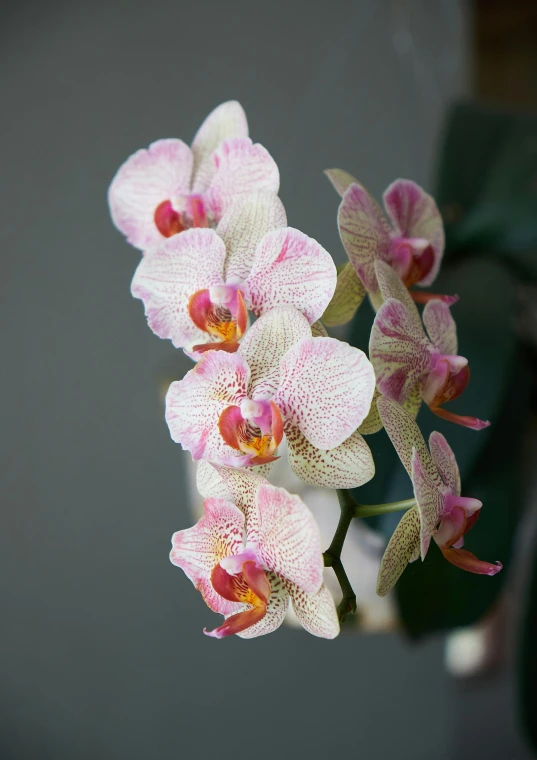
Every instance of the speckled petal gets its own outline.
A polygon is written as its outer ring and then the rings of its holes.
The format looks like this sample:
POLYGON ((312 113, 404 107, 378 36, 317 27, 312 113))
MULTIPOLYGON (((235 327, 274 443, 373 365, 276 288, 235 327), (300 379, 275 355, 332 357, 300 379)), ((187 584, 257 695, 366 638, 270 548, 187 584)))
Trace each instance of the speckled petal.
POLYGON ((277 194, 279 189, 279 172, 276 164, 266 149, 261 144, 253 144, 249 137, 224 140, 213 155, 216 167, 216 171, 205 196, 208 207, 216 219, 220 220, 229 207, 231 203, 238 195, 264 191, 277 194))
POLYGON ((311 325, 311 331, 312 337, 329 337, 328 333, 322 322, 318 320, 311 325))
POLYGON ((338 169, 329 169, 324 171, 325 174, 338 194, 342 197, 351 184, 359 184, 357 179, 349 173, 344 170, 338 169))
POLYGON ((417 307, 408 290, 400 278, 398 274, 390 265, 383 261, 375 261, 375 271, 383 301, 392 298, 401 302, 405 307, 409 316, 416 325, 418 329, 422 330, 422 326, 420 316, 417 307))
POLYGON ((240 195, 233 199, 224 215, 217 226, 216 231, 223 240, 226 246, 227 254, 225 265, 225 272, 226 282, 238 283, 244 281, 250 273, 258 245, 266 234, 287 225, 285 210, 281 201, 275 193, 259 192, 246 195, 240 195))
POLYGON ((280 362, 285 353, 300 340, 305 337, 311 338, 311 327, 305 316, 294 308, 285 306, 276 308, 259 318, 246 333, 241 342, 238 353, 243 356, 250 368, 251 376, 250 393, 257 399, 269 399, 276 393, 280 380, 280 362))
POLYGON ((209 443, 213 440, 220 438, 217 425, 220 414, 229 405, 238 405, 246 397, 249 380, 249 368, 241 355, 217 351, 212 351, 207 353, 193 369, 188 372, 182 380, 172 383, 166 397, 166 418, 172 439, 191 452, 194 459, 210 458, 209 443))
POLYGON ((216 171, 216 167, 213 158, 213 153, 220 145, 223 140, 236 137, 248 137, 248 126, 246 116, 242 107, 237 101, 229 101, 221 104, 208 115, 198 130, 192 143, 192 150, 194 158, 193 181, 193 193, 202 193, 208 188, 216 171))
POLYGON ((166 239, 155 226, 154 215, 157 207, 163 202, 189 192, 193 160, 190 148, 182 140, 172 139, 164 139, 152 143, 149 148, 140 150, 133 154, 120 168, 113 179, 108 192, 108 200, 112 219, 116 227, 126 236, 129 243, 142 250, 146 250, 166 239))
POLYGON ((253 313, 258 316, 277 306, 288 305, 293 306, 303 313, 311 324, 321 316, 333 296, 337 279, 336 269, 330 254, 316 241, 298 230, 287 227, 268 233, 258 245, 249 275, 242 285, 245 299, 253 313))
POLYGON ((260 485, 267 485, 267 480, 256 473, 246 469, 238 469, 212 464, 202 459, 198 466, 197 475, 197 489, 204 498, 211 496, 228 499, 238 506, 246 516, 247 521, 250 521, 257 497, 257 491, 260 485))
POLYGON ((441 433, 434 431, 430 434, 429 441, 429 447, 432 458, 435 465, 443 479, 445 484, 450 491, 457 496, 460 496, 461 490, 461 482, 459 469, 456 461, 455 456, 446 439, 441 433))
MULTIPOLYGON (((275 573, 267 572, 267 576, 271 586, 271 594, 269 599, 265 616, 257 623, 237 634, 240 638, 249 639, 271 633, 281 626, 285 617, 289 604, 289 595, 283 579, 279 578, 275 573)), ((246 605, 242 609, 249 609, 246 605)))
POLYGON ((365 297, 366 291, 364 286, 352 264, 348 261, 338 272, 336 288, 332 299, 328 306, 324 312, 322 318, 326 325, 330 327, 345 324, 353 318, 365 297))
POLYGON ((417 451, 413 448, 412 461, 412 481, 420 515, 421 528, 420 533, 420 549, 422 560, 426 556, 431 539, 441 518, 444 508, 445 497, 439 487, 437 480, 430 477, 423 465, 417 451))
POLYGON ((149 326, 155 334, 162 338, 171 340, 174 346, 191 348, 195 344, 209 342, 210 336, 195 325, 189 315, 188 306, 191 296, 197 292, 223 283, 223 270, 226 250, 223 242, 212 229, 192 229, 169 238, 147 253, 141 261, 135 273, 131 287, 132 295, 143 301, 149 326))
POLYGON ((440 266, 444 250, 445 240, 442 219, 434 199, 429 195, 418 185, 412 181, 399 179, 392 183, 385 192, 383 197, 386 210, 397 232, 404 237, 425 239, 429 241, 433 249, 434 255, 434 262, 432 268, 419 284, 425 286, 430 285, 436 277, 440 266))
POLYGON ((362 435, 368 435, 373 434, 381 430, 383 426, 378 409, 377 403, 380 393, 377 388, 375 390, 369 412, 365 419, 359 427, 358 432, 362 435))
POLYGON ((449 355, 457 355, 458 351, 458 346, 456 325, 451 313, 449 305, 442 301, 438 300, 431 300, 425 306, 423 312, 423 321, 430 339, 435 346, 442 354, 449 355))
POLYGON ((317 487, 334 489, 339 488, 353 488, 361 486, 373 478, 376 470, 371 452, 367 444, 357 431, 338 446, 329 450, 318 449, 308 442, 299 429, 287 422, 285 430, 289 448, 289 464, 295 475, 305 482, 317 487))
POLYGON ((413 506, 402 517, 389 542, 382 559, 377 582, 377 594, 384 597, 395 585, 408 563, 414 560, 419 553, 420 541, 420 518, 418 508, 413 506))
POLYGON ((300 429, 309 442, 318 448, 331 449, 340 445, 356 430, 368 414, 375 387, 375 379, 373 369, 365 354, 360 350, 333 338, 310 338, 302 340, 290 349, 281 360, 280 371, 280 383, 274 400, 286 418, 300 429))
POLYGON ((306 631, 315 636, 328 639, 333 639, 339 634, 340 628, 335 603, 330 591, 323 585, 315 594, 309 594, 288 582, 287 587, 291 598, 293 609, 299 621, 306 631))
POLYGON ((422 327, 418 327, 403 304, 390 297, 380 308, 375 318, 370 338, 369 353, 375 372, 378 387, 382 394, 402 403, 407 399, 417 385, 423 381, 431 367, 430 343, 426 337, 422 327))
POLYGON ((388 260, 391 245, 390 232, 390 226, 382 211, 376 202, 360 184, 352 184, 346 191, 341 202, 338 213, 338 223, 341 239, 350 260, 367 290, 373 292, 379 291, 374 269, 374 263, 376 259, 388 260))
POLYGON ((396 451, 410 478, 412 479, 412 454, 414 447, 419 454, 421 462, 432 481, 441 486, 442 481, 430 455, 420 430, 414 418, 409 412, 396 402, 382 395, 377 402, 380 415, 385 428, 396 451))
POLYGON ((222 614, 233 614, 241 608, 240 604, 223 599, 213 588, 210 580, 213 569, 225 557, 239 553, 243 543, 244 514, 233 504, 223 499, 211 498, 205 501, 203 516, 194 527, 174 533, 172 539, 171 562, 182 569, 195 586, 202 594, 205 601, 211 609, 222 614))
POLYGON ((319 530, 311 512, 298 496, 290 494, 283 488, 277 488, 269 484, 263 484, 258 487, 256 508, 257 516, 255 521, 247 521, 247 542, 256 546, 256 552, 266 567, 310 593, 317 592, 322 583, 323 573, 323 564, 319 530))

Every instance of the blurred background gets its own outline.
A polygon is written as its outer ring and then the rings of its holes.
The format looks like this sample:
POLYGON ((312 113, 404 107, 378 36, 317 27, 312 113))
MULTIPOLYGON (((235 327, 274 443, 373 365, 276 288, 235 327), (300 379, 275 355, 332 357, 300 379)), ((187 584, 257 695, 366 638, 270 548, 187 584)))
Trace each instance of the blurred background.
MULTIPOLYGON (((0 239, 2 247, 2 528, 0 532, 0 754, 1 760, 198 757, 355 757, 378 760, 397 754, 401 760, 522 760, 533 757, 537 623, 535 429, 532 420, 537 332, 536 262, 537 238, 537 15, 534 2, 485 0, 331 0, 273 0, 269 3, 166 0, 49 1, 4 1, 0 16, 2 182, 0 239), (336 226, 337 198, 321 170, 335 166, 349 170, 378 196, 395 177, 410 177, 438 196, 449 234, 443 289, 463 296, 456 312, 462 352, 473 364, 473 396, 463 396, 460 409, 495 423, 477 444, 474 432, 446 430, 471 488, 465 492, 486 501, 481 534, 483 560, 504 560, 505 570, 496 577, 460 582, 431 564, 405 573, 377 632, 350 624, 332 644, 289 627, 253 641, 207 639, 200 631, 216 621, 190 583, 168 560, 171 533, 190 525, 197 500, 191 490, 189 456, 171 441, 163 419, 162 388, 190 368, 190 360, 148 331, 141 304, 130 297, 129 285, 140 255, 126 244, 109 219, 105 192, 117 168, 132 152, 163 136, 189 140, 208 111, 227 99, 239 99, 248 115, 252 137, 267 147, 279 165, 289 223, 319 240, 339 262, 345 261, 336 226)), ((370 487, 409 496, 410 482, 386 459, 386 478, 380 473, 370 487)), ((368 565, 354 569, 356 583, 371 591, 368 565)), ((337 505, 329 502, 325 521, 337 522, 337 505)), ((380 457, 383 433, 368 442, 380 457)), ((352 324, 349 332, 358 342, 360 326, 352 324)))

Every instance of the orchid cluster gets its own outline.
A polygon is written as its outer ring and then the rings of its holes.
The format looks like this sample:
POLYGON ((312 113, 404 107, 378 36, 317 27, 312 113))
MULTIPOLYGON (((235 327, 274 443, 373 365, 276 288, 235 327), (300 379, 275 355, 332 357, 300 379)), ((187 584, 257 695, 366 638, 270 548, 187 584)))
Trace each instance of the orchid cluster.
POLYGON ((197 482, 205 510, 196 526, 174 533, 170 560, 187 574, 211 610, 224 616, 224 622, 206 635, 219 638, 235 634, 246 639, 272 632, 282 624, 290 603, 304 628, 316 636, 334 638, 346 613, 353 610, 352 593, 339 557, 352 518, 401 509, 406 510, 387 547, 379 572, 377 592, 383 596, 394 586, 407 564, 426 556, 432 538, 449 562, 469 572, 494 575, 502 566, 482 561, 462 548, 464 536, 478 517, 482 502, 462 496, 457 460, 443 435, 433 432, 427 448, 415 419, 422 402, 442 418, 478 431, 490 423, 447 411, 443 405, 461 394, 469 380, 468 360, 458 354, 456 328, 450 309, 457 299, 410 288, 431 286, 438 272, 444 249, 443 222, 433 198, 412 181, 396 180, 383 195, 386 215, 357 179, 340 169, 326 172, 341 197, 337 223, 349 261, 338 273, 330 254, 315 240, 289 225, 279 194, 279 170, 269 151, 249 138, 246 116, 238 102, 220 104, 203 122, 190 147, 178 139, 162 139, 133 154, 118 170, 108 191, 113 223, 143 255, 132 280, 132 295, 142 300, 150 330, 183 351, 196 363, 183 379, 172 383, 166 397, 166 419, 172 438, 198 462, 197 482), (360 506, 348 492, 372 480, 376 468, 366 439, 384 427, 412 481, 414 497, 391 505, 360 506), (299 497, 269 483, 272 464, 280 455, 285 438, 290 468, 300 479, 314 486, 337 489, 342 511, 334 541, 324 553, 314 516, 299 497), (368 353, 328 335, 326 328, 350 321, 367 294, 375 311, 368 353), (334 567, 344 598, 338 609, 323 582, 323 566, 334 567), (421 316, 416 304, 425 304, 421 316))

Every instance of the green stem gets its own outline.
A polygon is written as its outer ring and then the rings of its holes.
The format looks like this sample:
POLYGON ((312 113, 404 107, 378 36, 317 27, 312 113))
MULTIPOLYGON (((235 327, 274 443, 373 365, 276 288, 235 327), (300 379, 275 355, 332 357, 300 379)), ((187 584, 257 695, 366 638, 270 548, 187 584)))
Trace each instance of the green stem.
POLYGON ((354 517, 359 518, 385 514, 409 509, 416 505, 416 501, 415 498, 383 504, 365 505, 359 504, 355 504, 354 517))

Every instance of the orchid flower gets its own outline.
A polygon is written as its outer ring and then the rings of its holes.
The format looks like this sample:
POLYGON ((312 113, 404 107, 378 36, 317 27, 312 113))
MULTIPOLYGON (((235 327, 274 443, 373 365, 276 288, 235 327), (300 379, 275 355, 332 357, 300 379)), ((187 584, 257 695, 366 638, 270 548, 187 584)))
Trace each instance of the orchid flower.
POLYGON ((292 305, 303 313, 311 324, 319 318, 332 297, 336 282, 336 271, 331 256, 314 240, 297 230, 286 226, 285 210, 279 198, 273 193, 256 193, 234 201, 214 230, 192 229, 164 241, 145 254, 139 265, 132 282, 132 294, 143 300, 150 328, 161 338, 170 338, 176 347, 182 347, 195 359, 208 349, 220 349, 232 352, 237 350, 239 340, 246 330, 248 309, 257 317, 279 304, 292 305))
POLYGON ((501 563, 494 564, 480 560, 471 553, 463 549, 464 536, 475 523, 482 505, 479 500, 461 496, 460 474, 455 457, 444 436, 438 432, 431 432, 428 450, 419 428, 411 414, 394 401, 382 396, 377 403, 384 426, 413 484, 416 505, 404 514, 389 543, 381 563, 378 580, 377 593, 383 596, 394 586, 409 561, 414 561, 420 556, 424 560, 432 537, 448 561, 457 567, 475 574, 494 575, 502 569, 501 563))
POLYGON ((236 353, 208 352, 182 380, 172 383, 166 398, 166 418, 172 439, 191 452, 193 458, 238 467, 271 463, 277 456, 277 449, 285 434, 288 443, 290 465, 297 476, 310 484, 334 488, 350 488, 363 484, 373 477, 374 465, 370 450, 357 429, 369 412, 375 385, 373 368, 363 352, 343 342, 327 337, 312 337, 312 330, 305 316, 292 307, 277 307, 258 319, 245 335, 236 353))
POLYGON ((261 477, 243 470, 232 470, 203 463, 206 467, 198 476, 199 491, 205 496, 204 515, 194 527, 173 534, 170 561, 184 570, 211 609, 226 616, 225 622, 213 631, 203 630, 206 635, 219 639, 234 634, 244 638, 251 638, 273 632, 281 625, 291 601, 294 610, 304 628, 313 635, 331 639, 339 634, 339 626, 334 600, 323 584, 323 564, 319 531, 312 514, 300 498, 270 484, 261 477))
POLYGON ((110 185, 108 199, 113 222, 133 246, 145 251, 190 227, 210 227, 216 225, 233 199, 240 195, 262 190, 277 193, 279 188, 279 173, 276 164, 264 147, 253 143, 248 136, 248 127, 244 111, 238 102, 230 101, 220 105, 210 113, 196 133, 191 149, 180 139, 162 139, 135 153, 120 167, 110 185))
POLYGON ((459 415, 444 409, 441 405, 459 396, 468 384, 470 373, 467 359, 457 354, 457 339, 456 326, 447 303, 439 300, 430 300, 423 309, 423 319, 428 335, 425 332, 417 309, 407 290, 394 270, 381 261, 375 263, 375 271, 382 296, 386 299, 377 312, 371 333, 369 351, 371 361, 375 370, 378 388, 382 394, 405 406, 410 401, 416 414, 422 399, 426 402, 431 410, 442 418, 475 430, 483 429, 491 424, 475 417, 459 415))
MULTIPOLYGON (((409 180, 398 179, 388 187, 383 196, 388 219, 375 200, 351 174, 334 168, 325 172, 342 198, 338 213, 338 223, 341 240, 362 287, 357 284, 349 266, 339 274, 342 282, 336 293, 332 307, 334 311, 338 306, 344 320, 348 319, 356 311, 367 290, 374 308, 378 308, 381 302, 381 296, 374 268, 375 260, 386 261, 400 276, 407 288, 413 285, 430 286, 437 276, 444 250, 444 233, 442 220, 434 199, 415 183, 409 180)), ((411 293, 414 299, 421 302, 431 299, 431 294, 411 293)), ((331 323, 329 313, 327 324, 331 323)))

